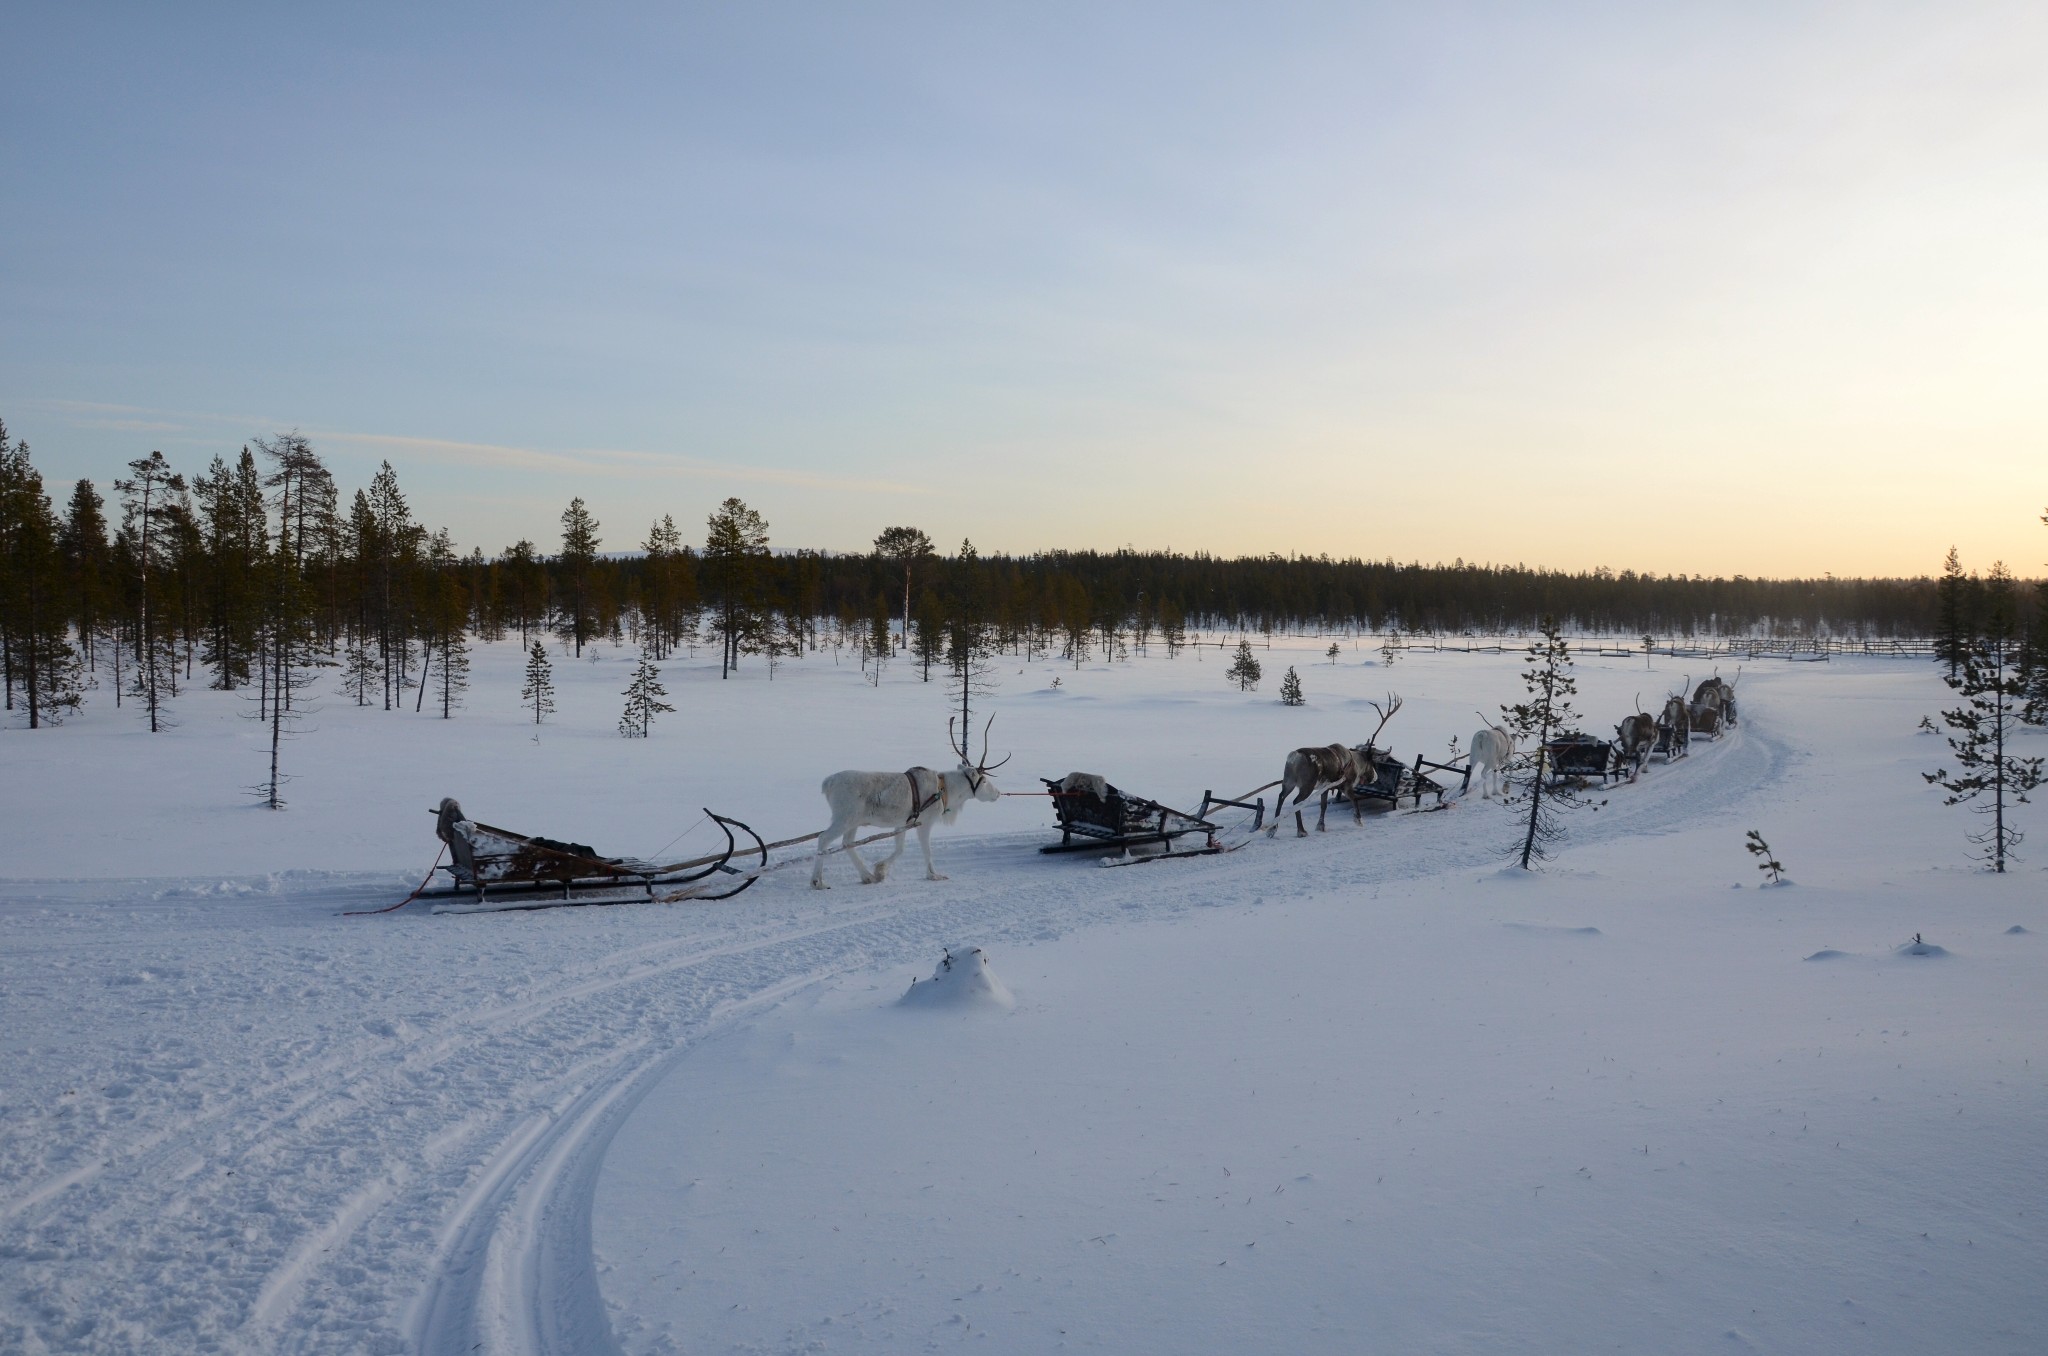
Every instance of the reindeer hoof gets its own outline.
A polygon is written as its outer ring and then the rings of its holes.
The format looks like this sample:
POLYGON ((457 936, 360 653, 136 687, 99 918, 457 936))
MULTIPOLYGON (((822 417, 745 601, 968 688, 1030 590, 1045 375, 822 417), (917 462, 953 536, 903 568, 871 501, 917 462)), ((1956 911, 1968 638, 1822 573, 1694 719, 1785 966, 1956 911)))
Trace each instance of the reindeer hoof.
POLYGON ((822 881, 814 880, 811 884, 811 888, 822 891, 832 888, 822 881))
POLYGON ((929 881, 940 882, 948 880, 950 878, 944 874, 934 873, 929 873, 927 877, 929 881))

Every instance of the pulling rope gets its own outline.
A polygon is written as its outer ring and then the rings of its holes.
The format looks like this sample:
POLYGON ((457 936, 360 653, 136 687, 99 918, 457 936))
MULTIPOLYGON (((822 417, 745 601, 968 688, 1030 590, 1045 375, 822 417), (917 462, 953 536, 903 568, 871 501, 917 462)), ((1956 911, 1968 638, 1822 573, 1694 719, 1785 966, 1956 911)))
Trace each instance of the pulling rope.
POLYGON ((447 850, 447 844, 444 842, 434 864, 418 887, 402 901, 389 907, 374 910, 344 911, 342 916, 369 916, 386 913, 400 909, 417 899, 431 881, 435 873, 439 869, 441 861, 447 850))

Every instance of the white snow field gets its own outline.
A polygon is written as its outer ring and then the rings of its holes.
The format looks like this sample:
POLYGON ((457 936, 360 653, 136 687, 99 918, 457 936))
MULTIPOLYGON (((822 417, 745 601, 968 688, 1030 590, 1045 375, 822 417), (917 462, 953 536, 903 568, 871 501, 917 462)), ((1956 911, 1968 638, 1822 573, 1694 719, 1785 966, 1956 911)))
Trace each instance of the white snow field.
MULTIPOLYGON (((680 855, 705 843, 706 804, 781 838, 822 827, 825 772, 944 760, 945 697, 899 659, 876 690, 826 655, 721 682, 703 662, 664 666, 676 712, 641 743, 613 733, 632 655, 558 662, 560 713, 534 737, 517 708, 517 646, 483 647, 467 709, 455 719, 354 708, 331 694, 287 753, 289 810, 254 806, 263 739, 239 696, 187 691, 165 736, 99 700, 58 732, 0 730, 0 1349, 9 1352, 1273 1352, 2040 1353, 2048 1345, 2048 893, 2038 864, 1997 879, 1973 867, 1963 833, 1977 824, 1920 782, 1945 751, 1914 724, 1949 701, 1930 664, 1870 661, 1749 667, 1739 730, 1573 816, 1558 861, 1535 877, 1502 868, 1509 813, 1472 797, 1442 813, 1333 816, 1328 834, 1253 838, 1231 854, 1105 870, 1086 856, 1045 857, 1046 799, 972 805, 934 840, 943 883, 926 882, 913 845, 885 884, 862 887, 840 857, 817 894, 802 857, 730 903, 341 917, 403 898, 435 855, 428 807, 452 793, 479 819, 642 856, 680 855), (1760 829, 1797 883, 1766 890, 1742 842, 1760 829), (977 982, 898 1000, 977 946, 977 982)), ((1519 691, 1520 656, 1340 654, 1311 639, 1276 641, 1259 694, 1226 689, 1218 650, 1116 665, 1005 664, 992 741, 1010 791, 1081 769, 1178 806, 1272 781, 1288 748, 1365 737, 1386 689, 1408 700, 1381 742, 1434 755, 1519 691), (1283 709, 1272 697, 1286 663, 1299 665, 1310 705, 1283 709)), ((1598 731, 1685 677, 1682 662, 1582 658, 1580 705, 1598 731)))

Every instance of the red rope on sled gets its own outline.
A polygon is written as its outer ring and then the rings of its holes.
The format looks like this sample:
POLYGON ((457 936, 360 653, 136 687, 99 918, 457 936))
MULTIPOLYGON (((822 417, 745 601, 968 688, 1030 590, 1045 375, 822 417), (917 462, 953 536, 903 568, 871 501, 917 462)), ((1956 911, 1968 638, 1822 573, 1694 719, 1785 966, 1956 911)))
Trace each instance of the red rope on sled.
POLYGON ((434 874, 439 868, 442 856, 447 852, 447 844, 444 842, 434 864, 418 887, 402 901, 382 909, 357 911, 343 911, 342 916, 371 916, 401 909, 418 898, 432 880, 434 874))

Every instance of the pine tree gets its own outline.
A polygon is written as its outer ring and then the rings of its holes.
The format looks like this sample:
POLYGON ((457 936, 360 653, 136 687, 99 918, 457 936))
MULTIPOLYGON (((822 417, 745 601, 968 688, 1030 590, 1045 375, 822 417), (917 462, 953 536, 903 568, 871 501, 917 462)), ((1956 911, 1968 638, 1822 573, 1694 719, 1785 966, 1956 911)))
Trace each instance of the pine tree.
POLYGON ((721 678, 730 676, 746 643, 760 632, 759 602, 760 574, 768 549, 767 524, 760 514, 735 497, 728 497, 708 519, 704 557, 717 597, 717 627, 722 639, 721 678))
POLYGON ((624 711, 619 723, 620 735, 630 738, 648 738, 652 722, 657 713, 672 713, 676 708, 662 700, 667 695, 659 680, 659 672, 644 654, 627 688, 622 694, 626 699, 624 711))
POLYGON ((878 594, 874 600, 865 637, 866 661, 872 664, 869 684, 878 688, 883 669, 890 658, 892 648, 889 601, 886 595, 878 594))
POLYGON ((551 665, 542 642, 537 638, 531 642, 521 695, 523 703, 532 709, 536 725, 541 724, 545 715, 554 710, 554 688, 551 678, 551 665))
POLYGON ((133 690, 144 702, 151 732, 162 732, 168 721, 166 695, 174 689, 175 637, 166 624, 160 607, 165 570, 171 558, 168 528, 173 520, 172 496, 184 493, 184 478, 172 473, 161 451, 153 451, 149 456, 129 462, 130 479, 115 481, 115 488, 123 495, 123 533, 127 537, 136 574, 137 594, 133 690))
POLYGON ((443 719, 452 718, 452 711, 463 704, 463 696, 469 684, 470 663, 468 642, 465 629, 458 626, 443 632, 441 646, 441 680, 439 685, 443 719))
MULTIPOLYGON (((2026 699, 2020 718, 2030 725, 2048 725, 2048 575, 2036 581, 2034 614, 2027 635, 2022 658, 2026 699)), ((2048 513, 2044 513, 2041 521, 2048 526, 2048 513)))
POLYGON ((277 811, 286 807, 280 793, 285 779, 281 772, 282 743, 293 731, 304 708, 302 672, 321 662, 314 648, 306 573, 307 548, 304 539, 316 519, 306 500, 314 483, 327 480, 327 473, 307 440, 295 433, 254 441, 272 467, 261 483, 270 493, 269 507, 275 510, 278 535, 268 563, 261 627, 270 732, 269 771, 263 791, 267 807, 277 811))
POLYGON ((902 647, 907 650, 911 645, 911 591, 912 569, 915 564, 932 557, 935 552, 931 540, 922 530, 907 526, 886 528, 874 541, 875 557, 900 563, 904 575, 902 647))
POLYGON ((593 606, 591 572, 601 543, 597 533, 599 524, 589 512, 581 498, 577 496, 562 513, 562 549, 557 561, 564 587, 561 629, 573 643, 575 657, 580 658, 583 645, 595 630, 597 621, 593 606))
POLYGON ((1262 677, 1262 666, 1254 656, 1248 639, 1241 639, 1233 662, 1226 670, 1226 680, 1237 684, 1241 692, 1254 691, 1262 677))
POLYGON ((1326 651, 1326 655, 1333 667, 1337 663, 1340 653, 1340 647, 1336 642, 1332 642, 1328 647, 1326 651))
POLYGON ((1187 641, 1184 614, 1179 604, 1170 600, 1161 606, 1159 617, 1162 639, 1167 647, 1169 658, 1176 658, 1187 641))
POLYGON ((1926 781, 1947 791, 1944 803, 1951 806, 1983 799, 1971 809, 1992 819, 1990 827, 1969 837, 1999 874, 2024 836, 2007 818, 2007 802, 2023 804, 2043 780, 2043 757, 2019 757, 2008 752, 2025 698, 2011 578, 2001 561, 1993 566, 1985 585, 1978 632, 1966 642, 1957 674, 1948 684, 1964 698, 1958 709, 1942 712, 1945 723, 1955 732, 1947 737, 1958 769, 1923 774, 1926 781))
POLYGON ((1306 703, 1300 680, 1294 666, 1289 666, 1282 680, 1280 688, 1280 700, 1282 704, 1290 706, 1300 706, 1306 703))
POLYGON ((1969 583, 1960 562, 1956 548, 1952 545, 1945 559, 1942 574, 1937 584, 1937 604, 1935 650, 1936 661, 1946 666, 1948 681, 1952 684, 1959 677, 1972 628, 1969 612, 1969 583))
POLYGON ((212 687, 230 691, 251 678, 252 661, 258 650, 257 630, 261 614, 260 573, 268 547, 268 524, 262 486, 253 456, 245 446, 239 464, 231 469, 219 455, 194 483, 204 537, 206 632, 202 655, 215 674, 212 687))
POLYGON ((919 663, 922 681, 929 683, 931 667, 944 656, 947 642, 947 619, 945 607, 937 593, 929 587, 920 595, 915 615, 916 626, 912 652, 919 663))
POLYGON ((1554 618, 1547 616, 1542 621, 1539 640, 1531 644, 1526 655, 1529 666, 1522 676, 1530 699, 1520 704, 1502 707, 1505 728, 1518 738, 1520 745, 1531 750, 1528 817, 1519 850, 1520 867, 1531 870, 1533 862, 1550 858, 1549 846, 1563 837, 1563 829, 1554 812, 1585 803, 1565 787, 1549 787, 1548 744, 1556 735, 1569 729, 1578 718, 1570 700, 1577 690, 1569 648, 1554 618))
POLYGON ((70 607, 89 666, 97 667, 98 638, 111 619, 113 571, 103 500, 89 479, 78 480, 69 502, 60 545, 71 590, 70 607))
POLYGON ((64 714, 80 702, 77 657, 68 639, 59 524, 40 477, 31 464, 27 442, 6 445, 4 426, 0 426, 0 642, 5 644, 9 706, 19 684, 31 729, 60 724, 64 714))
POLYGON ((414 600, 410 592, 426 530, 414 521, 394 470, 386 460, 373 478, 364 504, 369 513, 371 530, 365 535, 358 525, 354 531, 370 553, 362 558, 377 643, 386 711, 392 709, 409 682, 414 600))

